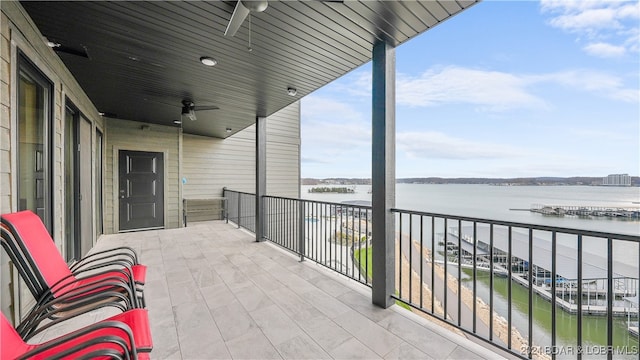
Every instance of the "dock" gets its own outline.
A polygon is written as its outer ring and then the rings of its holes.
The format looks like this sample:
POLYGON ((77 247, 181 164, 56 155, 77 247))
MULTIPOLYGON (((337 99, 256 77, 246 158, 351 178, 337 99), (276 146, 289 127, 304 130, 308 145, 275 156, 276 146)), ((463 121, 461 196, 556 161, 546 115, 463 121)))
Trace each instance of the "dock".
MULTIPOLYGON (((506 229, 494 228, 494 247, 492 252, 488 247, 489 229, 477 228, 476 261, 478 270, 490 271, 490 257, 493 256, 493 273, 499 276, 507 276, 509 265, 512 270, 512 280, 526 288, 529 286, 528 274, 533 276, 532 290, 541 297, 550 302, 552 298, 551 259, 550 240, 536 237, 533 238, 534 263, 530 268, 528 262, 528 235, 515 232, 511 234, 513 251, 511 255, 512 259, 509 264, 508 243, 506 229)), ((556 304, 567 313, 574 314, 578 312, 578 302, 581 302, 582 313, 593 315, 607 315, 607 306, 601 302, 608 296, 605 283, 607 277, 606 260, 596 255, 590 255, 590 261, 583 264, 583 284, 577 285, 576 255, 574 249, 557 244, 556 304), (582 298, 577 300, 578 286, 581 286, 582 298)), ((614 261, 613 279, 615 283, 613 295, 615 299, 612 314, 619 317, 626 316, 638 316, 638 309, 630 299, 637 298, 637 270, 625 264, 614 261)), ((449 264, 455 263, 457 259, 457 252, 461 251, 462 267, 472 267, 474 242, 472 235, 473 227, 462 227, 462 236, 458 239, 458 229, 449 229, 446 248, 449 264)))
MULTIPOLYGON (((529 210, 529 211, 545 215, 560 216, 572 216, 585 217, 602 218, 600 217, 627 219, 640 219, 640 208, 602 207, 604 206, 581 206, 559 205, 555 205, 533 204, 529 210)), ((522 209, 510 209, 513 210, 524 210, 522 209)))

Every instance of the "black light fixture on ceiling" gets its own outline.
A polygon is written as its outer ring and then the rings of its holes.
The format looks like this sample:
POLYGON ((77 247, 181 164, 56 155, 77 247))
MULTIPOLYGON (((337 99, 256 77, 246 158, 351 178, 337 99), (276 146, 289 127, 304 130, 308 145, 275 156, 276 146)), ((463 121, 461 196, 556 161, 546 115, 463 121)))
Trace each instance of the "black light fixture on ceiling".
POLYGON ((287 90, 287 94, 290 96, 296 96, 297 94, 297 89, 293 87, 288 87, 287 90))

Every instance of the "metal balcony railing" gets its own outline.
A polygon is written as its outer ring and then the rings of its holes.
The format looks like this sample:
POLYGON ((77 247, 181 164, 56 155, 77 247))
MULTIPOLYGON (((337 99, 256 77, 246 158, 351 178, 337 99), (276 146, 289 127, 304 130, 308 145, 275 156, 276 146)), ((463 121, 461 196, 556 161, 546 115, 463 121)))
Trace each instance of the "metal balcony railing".
POLYGON ((227 219, 235 223, 239 228, 241 227, 255 233, 255 194, 248 193, 229 190, 225 188, 223 191, 223 195, 226 199, 227 207, 227 219))
MULTIPOLYGON (((639 359, 638 337, 640 273, 640 236, 619 234, 510 222, 396 209, 392 209, 396 224, 396 299, 407 306, 437 318, 469 334, 501 348, 520 358, 546 359, 595 357, 639 359)), ((308 259, 371 287, 372 215, 370 206, 334 203, 269 196, 264 196, 264 235, 266 239, 295 253, 303 259, 308 259)), ((255 195, 225 190, 229 205, 229 219, 250 230, 256 231, 244 223, 255 225, 255 208, 246 213, 242 208, 251 206, 250 200, 241 198, 255 195)))

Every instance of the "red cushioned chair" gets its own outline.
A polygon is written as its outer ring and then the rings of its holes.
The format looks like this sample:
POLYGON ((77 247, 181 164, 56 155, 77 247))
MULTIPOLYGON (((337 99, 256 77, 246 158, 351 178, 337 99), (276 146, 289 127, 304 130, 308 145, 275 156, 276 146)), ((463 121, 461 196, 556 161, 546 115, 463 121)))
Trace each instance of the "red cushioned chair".
POLYGON ((148 354, 153 347, 150 330, 147 309, 133 309, 125 312, 41 344, 27 344, 9 322, 4 315, 0 313, 0 358, 4 360, 15 359, 110 359, 149 359, 148 354))
MULTIPOLYGON (((68 308, 71 303, 80 302, 89 307, 88 300, 97 293, 115 290, 127 294, 128 301, 125 309, 145 306, 141 286, 144 282, 146 274, 146 266, 135 263, 131 266, 131 261, 137 262, 134 251, 132 255, 113 256, 107 261, 107 252, 85 261, 72 271, 62 257, 39 217, 31 211, 23 211, 16 213, 1 215, 2 244, 16 266, 25 283, 37 301, 36 308, 46 308, 44 304, 55 304, 55 306, 68 308), (65 299, 65 302, 52 302, 56 299, 65 299)), ((27 335, 25 328, 19 326, 18 330, 23 336, 27 335)), ((39 323, 42 319, 32 318, 30 324, 39 323)), ((40 311, 40 316, 48 314, 40 311)), ((32 325, 25 325, 32 329, 32 325)))

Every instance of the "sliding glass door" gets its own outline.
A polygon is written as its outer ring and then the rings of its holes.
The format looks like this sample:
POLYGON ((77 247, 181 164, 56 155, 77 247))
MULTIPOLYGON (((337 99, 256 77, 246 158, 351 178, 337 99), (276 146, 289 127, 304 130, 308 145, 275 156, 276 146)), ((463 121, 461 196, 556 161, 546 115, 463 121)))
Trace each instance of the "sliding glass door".
POLYGON ((52 232, 52 167, 51 163, 52 153, 52 84, 28 59, 21 54, 18 63, 18 130, 17 134, 18 160, 17 164, 18 176, 18 210, 30 210, 36 213, 43 221, 50 233, 52 232))

